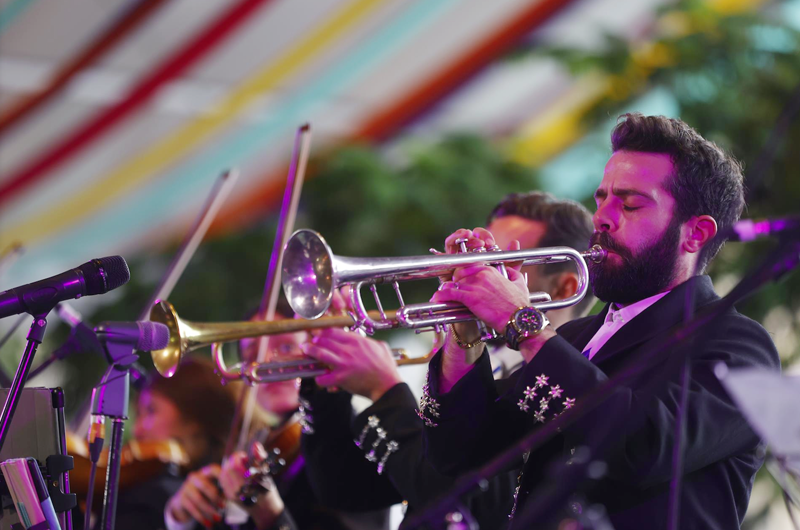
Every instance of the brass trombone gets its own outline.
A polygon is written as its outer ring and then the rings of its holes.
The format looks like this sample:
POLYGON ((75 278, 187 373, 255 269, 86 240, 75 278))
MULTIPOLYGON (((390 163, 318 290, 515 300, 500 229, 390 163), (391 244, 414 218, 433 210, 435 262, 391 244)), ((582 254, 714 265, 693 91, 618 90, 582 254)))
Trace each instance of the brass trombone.
MULTIPOLYGON (((314 320, 288 319, 273 321, 253 321, 204 323, 181 320, 172 304, 164 300, 158 300, 150 312, 150 320, 166 325, 170 332, 170 339, 166 348, 151 352, 155 366, 161 375, 168 377, 174 375, 181 358, 188 352, 208 345, 212 345, 212 355, 219 375, 225 380, 244 380, 252 384, 275 382, 300 377, 312 377, 326 372, 325 365, 302 356, 288 356, 265 363, 237 363, 228 367, 223 358, 223 343, 242 339, 327 328, 352 326, 354 321, 351 316, 330 316, 314 320)), ((423 364, 440 345, 435 344, 433 350, 423 357, 408 357, 404 350, 393 350, 398 365, 423 364)), ((374 310, 372 318, 379 318, 380 314, 374 310)))

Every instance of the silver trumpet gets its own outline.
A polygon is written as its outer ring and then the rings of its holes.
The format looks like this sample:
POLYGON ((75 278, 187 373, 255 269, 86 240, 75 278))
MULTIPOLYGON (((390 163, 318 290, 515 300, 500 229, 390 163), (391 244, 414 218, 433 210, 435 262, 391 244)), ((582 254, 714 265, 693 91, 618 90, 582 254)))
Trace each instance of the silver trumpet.
POLYGON ((568 247, 556 247, 510 251, 496 249, 467 252, 465 244, 461 243, 461 253, 391 258, 358 258, 335 256, 321 235, 311 230, 298 230, 290 238, 285 246, 282 267, 282 286, 292 309, 303 318, 316 319, 325 313, 331 302, 334 290, 342 285, 351 285, 350 295, 354 312, 355 326, 372 335, 373 331, 401 327, 420 330, 430 328, 440 333, 444 325, 478 319, 460 303, 435 303, 405 304, 400 291, 399 282, 412 280, 448 276, 458 267, 479 264, 493 265, 505 273, 505 264, 521 262, 525 265, 540 265, 573 261, 578 271, 579 288, 574 295, 562 300, 552 300, 547 293, 535 292, 530 294, 530 301, 533 306, 543 311, 565 308, 581 302, 589 287, 586 259, 600 263, 608 253, 598 245, 582 253, 568 247), (376 289, 376 284, 391 283, 401 305, 394 315, 388 316, 384 310, 376 289), (376 319, 366 310, 360 291, 367 286, 371 289, 380 317, 376 319))

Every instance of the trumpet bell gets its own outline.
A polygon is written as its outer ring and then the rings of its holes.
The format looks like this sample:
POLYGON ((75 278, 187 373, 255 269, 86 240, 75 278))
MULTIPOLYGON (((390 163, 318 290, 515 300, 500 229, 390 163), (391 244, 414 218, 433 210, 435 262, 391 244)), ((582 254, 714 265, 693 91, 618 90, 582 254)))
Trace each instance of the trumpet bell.
POLYGON ((170 338, 167 347, 161 350, 152 351, 151 354, 154 365, 158 372, 163 376, 168 378, 174 375, 180 362, 182 351, 182 338, 180 326, 180 320, 172 304, 164 300, 159 300, 151 310, 150 317, 151 321, 165 324, 169 330, 170 338))
POLYGON ((305 319, 315 319, 324 314, 332 301, 334 286, 334 256, 328 244, 321 235, 311 230, 298 230, 292 236, 285 246, 282 267, 282 285, 288 301, 295 312, 305 319))

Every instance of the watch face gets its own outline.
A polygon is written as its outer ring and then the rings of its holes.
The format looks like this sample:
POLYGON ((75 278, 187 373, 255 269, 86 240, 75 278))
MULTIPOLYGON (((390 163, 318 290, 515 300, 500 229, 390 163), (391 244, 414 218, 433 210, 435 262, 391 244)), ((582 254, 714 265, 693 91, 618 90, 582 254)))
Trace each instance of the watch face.
POLYGON ((514 319, 515 324, 520 333, 525 334, 539 332, 544 326, 544 317, 541 311, 534 308, 526 308, 520 310, 515 314, 514 319))

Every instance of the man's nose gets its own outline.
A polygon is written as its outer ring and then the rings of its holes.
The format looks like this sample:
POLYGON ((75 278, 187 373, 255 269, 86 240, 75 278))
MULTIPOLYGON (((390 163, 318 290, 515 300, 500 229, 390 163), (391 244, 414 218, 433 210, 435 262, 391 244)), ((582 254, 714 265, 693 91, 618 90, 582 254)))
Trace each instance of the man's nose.
POLYGON ((599 205, 592 218, 595 231, 598 232, 611 232, 617 229, 616 217, 611 207, 608 203, 608 201, 605 201, 599 205))

